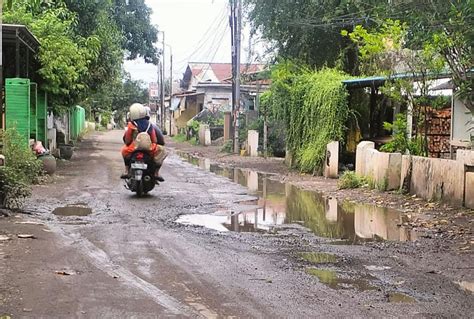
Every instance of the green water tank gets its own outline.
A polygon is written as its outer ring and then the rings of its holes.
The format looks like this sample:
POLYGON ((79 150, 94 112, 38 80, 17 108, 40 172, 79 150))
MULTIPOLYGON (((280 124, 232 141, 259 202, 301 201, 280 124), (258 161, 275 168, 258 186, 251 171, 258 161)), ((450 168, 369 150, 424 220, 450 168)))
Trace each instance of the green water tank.
POLYGON ((5 125, 7 129, 9 128, 16 127, 20 135, 24 137, 24 142, 28 143, 30 136, 30 80, 22 78, 7 78, 5 81, 5 125))

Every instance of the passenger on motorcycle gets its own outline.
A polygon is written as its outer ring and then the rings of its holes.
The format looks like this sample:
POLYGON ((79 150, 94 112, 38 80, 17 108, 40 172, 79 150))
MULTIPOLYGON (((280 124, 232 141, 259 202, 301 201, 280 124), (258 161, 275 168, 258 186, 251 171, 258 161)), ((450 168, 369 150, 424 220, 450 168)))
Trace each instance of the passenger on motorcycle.
POLYGON ((124 145, 121 150, 125 165, 125 173, 120 177, 124 179, 129 178, 131 156, 137 148, 139 141, 136 140, 140 133, 148 133, 151 144, 149 148, 149 152, 153 158, 157 166, 157 169, 155 173, 155 178, 162 183, 164 180, 159 174, 159 170, 166 156, 165 150, 163 146, 158 144, 157 133, 147 117, 147 113, 145 107, 141 104, 135 103, 130 106, 130 118, 123 137, 124 145))
MULTIPOLYGON (((155 123, 151 122, 151 124, 153 127, 155 131, 157 140, 157 144, 164 146, 165 144, 163 133, 161 131, 155 123)), ((146 106, 145 105, 146 115, 147 113, 146 117, 149 121, 151 116, 151 111, 150 107, 146 106)))

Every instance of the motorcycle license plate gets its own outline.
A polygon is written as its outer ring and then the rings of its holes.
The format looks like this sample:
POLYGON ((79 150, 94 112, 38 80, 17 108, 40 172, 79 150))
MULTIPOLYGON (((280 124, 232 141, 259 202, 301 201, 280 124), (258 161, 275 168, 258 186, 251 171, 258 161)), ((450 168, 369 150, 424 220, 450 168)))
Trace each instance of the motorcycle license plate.
POLYGON ((143 163, 132 163, 131 166, 132 169, 147 169, 147 164, 143 163))

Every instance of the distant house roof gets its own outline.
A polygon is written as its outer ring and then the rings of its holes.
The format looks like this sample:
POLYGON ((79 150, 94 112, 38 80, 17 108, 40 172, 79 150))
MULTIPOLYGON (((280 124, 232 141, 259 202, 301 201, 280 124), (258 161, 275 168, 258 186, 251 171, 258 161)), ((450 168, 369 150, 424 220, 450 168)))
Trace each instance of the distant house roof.
MULTIPOLYGON (((181 81, 181 88, 188 89, 190 83, 209 82, 222 83, 231 78, 232 74, 232 63, 219 63, 197 62, 190 62, 188 65, 181 81)), ((263 70, 266 66, 262 64, 241 64, 241 74, 254 73, 263 70)))

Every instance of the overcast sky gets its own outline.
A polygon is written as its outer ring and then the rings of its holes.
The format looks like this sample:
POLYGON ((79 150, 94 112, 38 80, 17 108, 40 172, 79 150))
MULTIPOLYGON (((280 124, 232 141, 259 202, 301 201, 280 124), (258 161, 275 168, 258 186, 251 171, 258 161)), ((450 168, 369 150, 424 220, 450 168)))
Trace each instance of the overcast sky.
MULTIPOLYGON (((186 62, 231 62, 230 29, 228 22, 229 11, 228 0, 145 0, 153 12, 151 23, 158 26, 159 30, 165 32, 165 43, 172 47, 173 57, 173 79, 180 78, 185 70, 186 62)), ((142 59, 132 61, 125 61, 125 69, 131 73, 133 79, 149 82, 156 82, 157 74, 157 66, 143 63, 142 59)), ((242 47, 242 62, 247 62, 248 34, 248 28, 243 32, 242 47)), ((166 71, 165 75, 169 78, 170 54, 170 48, 166 47, 165 65, 166 71)), ((160 43, 163 35, 159 33, 160 43)))
MULTIPOLYGON (((230 62, 230 31, 228 25, 228 0, 146 0, 147 5, 153 9, 152 24, 157 25, 160 31, 165 31, 165 43, 172 47, 173 55, 173 78, 180 77, 184 71, 188 61, 199 61, 208 62, 214 55, 214 61, 225 62, 230 62)), ((143 63, 142 58, 134 61, 125 61, 125 69, 131 73, 133 79, 139 79, 149 82, 156 81, 157 73, 157 66, 143 63)), ((165 47, 166 51, 165 58, 166 77, 169 76, 170 51, 169 47, 165 47)), ((163 34, 159 33, 159 41, 161 42, 163 34)))

